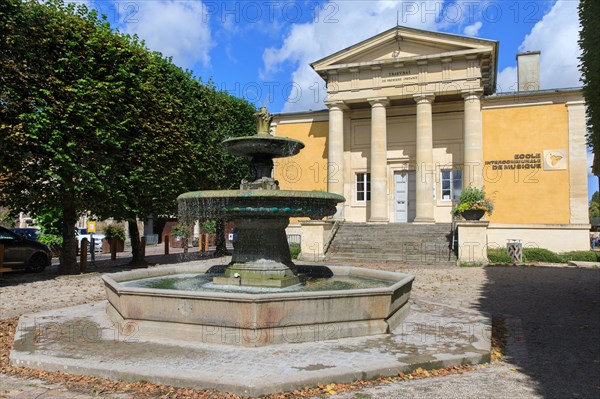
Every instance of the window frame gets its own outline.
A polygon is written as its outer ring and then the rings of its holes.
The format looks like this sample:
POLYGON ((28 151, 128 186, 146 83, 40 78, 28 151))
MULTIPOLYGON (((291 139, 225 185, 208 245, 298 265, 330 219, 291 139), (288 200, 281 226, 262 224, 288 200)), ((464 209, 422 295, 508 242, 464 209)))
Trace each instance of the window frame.
POLYGON ((355 183, 354 187, 355 201, 359 203, 368 203, 371 199, 371 190, 370 173, 366 172, 356 172, 355 175, 355 183), (362 194, 363 199, 359 199, 359 194, 362 194), (362 189, 359 190, 359 184, 362 184, 362 189))
POLYGON ((462 169, 452 168, 441 168, 440 171, 440 202, 449 204, 458 200, 458 198, 462 192, 463 186, 463 173, 462 169), (457 193, 456 197, 454 196, 456 183, 458 181, 460 181, 460 192, 457 193), (448 199, 444 198, 444 191, 448 191, 449 190, 450 194, 450 198, 448 199), (449 181, 450 185, 449 189, 444 189, 444 181, 449 181), (450 172, 449 179, 445 179, 443 175, 445 171, 446 172, 450 172), (455 172, 460 172, 460 180, 455 174, 455 172))

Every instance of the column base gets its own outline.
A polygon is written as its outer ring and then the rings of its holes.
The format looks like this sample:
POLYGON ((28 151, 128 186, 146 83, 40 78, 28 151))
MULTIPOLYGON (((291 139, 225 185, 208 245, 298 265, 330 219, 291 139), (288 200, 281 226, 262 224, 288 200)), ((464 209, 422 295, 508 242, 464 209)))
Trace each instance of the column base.
POLYGON ((414 219, 413 223, 416 224, 436 224, 435 219, 431 218, 420 218, 418 217, 414 219))

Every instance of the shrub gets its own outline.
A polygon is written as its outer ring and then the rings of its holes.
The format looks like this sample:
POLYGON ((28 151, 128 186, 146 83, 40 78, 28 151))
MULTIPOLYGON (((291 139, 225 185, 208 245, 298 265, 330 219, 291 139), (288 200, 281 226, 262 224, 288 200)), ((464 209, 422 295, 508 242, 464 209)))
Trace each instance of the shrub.
POLYGON ((201 228, 204 229, 207 234, 212 235, 216 235, 217 225, 217 224, 216 220, 209 220, 202 223, 201 224, 201 228))
POLYGON ((181 239, 187 239, 190 237, 191 233, 189 226, 180 224, 176 224, 171 230, 171 236, 183 238, 181 239))
POLYGON ((116 238, 121 241, 125 241, 125 230, 121 225, 115 224, 109 224, 103 229, 103 233, 108 241, 111 242, 112 238, 116 238))
POLYGON ((293 259, 297 259, 301 251, 301 247, 300 244, 294 243, 290 243, 289 246, 290 250, 290 254, 292 258, 293 259))
MULTIPOLYGON (((592 251, 574 251, 558 254, 543 248, 523 248, 523 261, 526 262, 553 263, 567 263, 570 261, 581 261, 596 262, 600 261, 600 254, 592 251)), ((505 248, 488 248, 488 260, 492 263, 514 263, 512 259, 509 257, 505 248)))
POLYGON ((54 255, 58 255, 62 246, 63 240, 62 236, 51 234, 42 234, 38 237, 38 241, 46 245, 50 248, 54 255))

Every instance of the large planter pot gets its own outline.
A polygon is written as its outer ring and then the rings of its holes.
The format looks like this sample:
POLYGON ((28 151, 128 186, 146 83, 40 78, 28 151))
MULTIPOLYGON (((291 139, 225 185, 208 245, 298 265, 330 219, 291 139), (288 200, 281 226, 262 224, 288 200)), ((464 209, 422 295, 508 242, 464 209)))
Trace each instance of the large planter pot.
POLYGON ((479 220, 484 216, 485 212, 485 210, 481 210, 477 209, 479 210, 466 210, 462 212, 461 211, 461 216, 466 220, 479 220))
MULTIPOLYGON (((102 254, 106 254, 111 252, 110 245, 111 245, 109 240, 103 238, 102 243, 102 254)), ((124 252, 124 241, 120 240, 117 240, 117 252, 124 252)))

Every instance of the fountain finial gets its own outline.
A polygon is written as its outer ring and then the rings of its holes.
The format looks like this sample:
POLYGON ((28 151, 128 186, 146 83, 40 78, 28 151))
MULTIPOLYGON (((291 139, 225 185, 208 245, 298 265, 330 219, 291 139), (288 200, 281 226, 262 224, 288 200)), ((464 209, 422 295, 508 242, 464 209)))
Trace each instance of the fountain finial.
POLYGON ((257 130, 257 134, 270 134, 270 128, 271 122, 273 118, 273 115, 268 113, 267 108, 263 106, 260 109, 260 111, 254 114, 256 120, 257 130))

